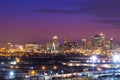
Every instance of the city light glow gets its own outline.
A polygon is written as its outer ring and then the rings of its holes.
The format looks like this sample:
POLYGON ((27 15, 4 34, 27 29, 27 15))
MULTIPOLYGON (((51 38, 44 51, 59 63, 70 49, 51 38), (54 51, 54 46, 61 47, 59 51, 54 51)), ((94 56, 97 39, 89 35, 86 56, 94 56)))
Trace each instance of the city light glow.
POLYGON ((97 60, 97 56, 92 56, 90 59, 94 62, 97 60))

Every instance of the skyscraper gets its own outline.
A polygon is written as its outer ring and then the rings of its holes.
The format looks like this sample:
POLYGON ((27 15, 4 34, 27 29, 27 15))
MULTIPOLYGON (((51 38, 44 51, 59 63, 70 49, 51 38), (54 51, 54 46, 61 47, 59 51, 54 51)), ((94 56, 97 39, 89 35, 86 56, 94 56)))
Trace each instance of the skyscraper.
POLYGON ((101 46, 101 39, 100 35, 95 35, 92 40, 92 43, 93 47, 96 47, 94 48, 99 47, 101 46))
POLYGON ((58 38, 59 37, 55 36, 54 35, 52 43, 51 50, 52 53, 56 53, 58 50, 58 38))
POLYGON ((105 35, 102 33, 100 33, 100 35, 101 39, 105 40, 105 35))
POLYGON ((87 39, 82 39, 82 42, 85 50, 87 47, 87 39))
POLYGON ((39 49, 39 45, 36 43, 25 43, 25 51, 28 52, 36 52, 37 49, 39 49))
POLYGON ((102 33, 98 34, 100 35, 95 35, 92 40, 92 45, 97 48, 98 47, 102 47, 103 49, 105 42, 105 35, 102 33))

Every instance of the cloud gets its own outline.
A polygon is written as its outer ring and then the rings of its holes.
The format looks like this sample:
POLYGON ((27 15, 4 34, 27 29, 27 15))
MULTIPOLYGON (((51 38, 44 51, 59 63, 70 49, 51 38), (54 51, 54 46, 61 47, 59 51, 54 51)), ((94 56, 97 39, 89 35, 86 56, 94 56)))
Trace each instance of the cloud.
POLYGON ((107 17, 120 18, 120 7, 119 3, 120 5, 120 0, 90 0, 92 1, 84 0, 86 1, 81 0, 81 1, 69 1, 69 2, 65 4, 60 6, 61 5, 57 6, 57 3, 55 7, 54 5, 53 8, 48 8, 50 9, 46 8, 48 9, 44 8, 39 10, 34 10, 34 12, 38 12, 53 13, 86 13, 92 15, 94 15, 100 17, 107 17), (67 8, 68 6, 69 8, 69 9, 67 8), (70 3, 72 2, 72 4, 70 3))
POLYGON ((97 20, 90 20, 92 21, 100 23, 108 24, 119 25, 120 25, 120 19, 101 19, 97 20))
POLYGON ((71 10, 59 9, 43 9, 39 10, 34 10, 34 12, 38 12, 49 13, 64 13, 69 14, 78 13, 82 13, 82 11, 75 9, 77 10, 71 10))
POLYGON ((69 1, 69 2, 65 4, 60 6, 61 5, 57 6, 57 3, 53 8, 51 7, 52 8, 47 8, 46 10, 46 8, 35 10, 33 10, 33 12, 48 13, 58 13, 62 14, 60 13, 69 14, 88 14, 94 17, 96 17, 96 20, 90 20, 93 21, 102 23, 111 24, 120 25, 119 23, 120 21, 120 8, 119 10, 120 6, 120 0, 88 0, 82 1, 84 0, 79 1, 71 1, 73 0, 69 1), (102 18, 104 19, 99 20, 97 19, 102 18), (70 3, 72 2, 72 4, 70 3))
POLYGON ((120 0, 96 0, 96 1, 92 3, 85 9, 84 10, 88 13, 92 15, 94 15, 100 17, 107 17, 116 18, 120 18, 120 8, 119 10, 120 6, 120 0))
POLYGON ((119 3, 120 5, 120 0, 96 0, 95 2, 91 4, 85 9, 83 9, 87 11, 85 12, 91 15, 96 16, 96 20, 90 20, 92 21, 106 24, 119 25, 120 25, 120 8, 119 10, 120 6, 119 3), (100 18, 102 19, 99 19, 100 18))

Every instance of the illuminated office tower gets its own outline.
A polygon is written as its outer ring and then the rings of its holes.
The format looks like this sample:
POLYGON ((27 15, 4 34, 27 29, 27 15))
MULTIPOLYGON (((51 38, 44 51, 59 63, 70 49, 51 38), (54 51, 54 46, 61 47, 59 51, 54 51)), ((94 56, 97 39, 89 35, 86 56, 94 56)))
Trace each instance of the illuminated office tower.
POLYGON ((39 49, 39 45, 36 43, 25 43, 25 51, 28 52, 35 52, 36 54, 36 50, 39 49))
POLYGON ((105 35, 102 33, 100 33, 100 35, 101 39, 105 40, 105 35))
POLYGON ((110 48, 110 40, 108 38, 105 42, 105 47, 108 51, 110 48))
POLYGON ((82 41, 84 49, 88 48, 87 47, 87 39, 82 39, 82 41))
POLYGON ((105 46, 105 35, 102 33, 100 33, 100 38, 101 38, 100 42, 102 43, 100 43, 102 48, 106 47, 105 46))
POLYGON ((6 47, 6 51, 7 50, 13 49, 13 44, 11 43, 7 43, 5 49, 6 47))
POLYGON ((15 49, 18 50, 24 50, 24 49, 23 45, 15 45, 15 49))
POLYGON ((91 49, 92 47, 92 43, 89 39, 86 43, 86 47, 87 49, 91 49))
POLYGON ((103 48, 104 47, 105 39, 105 35, 102 33, 98 34, 100 35, 95 35, 92 40, 92 45, 96 48, 100 47, 103 48))
POLYGON ((92 45, 96 48, 101 46, 101 45, 100 42, 101 44, 101 39, 100 35, 95 35, 92 40, 92 45))
POLYGON ((116 40, 112 38, 110 38, 110 50, 114 50, 116 47, 116 40))

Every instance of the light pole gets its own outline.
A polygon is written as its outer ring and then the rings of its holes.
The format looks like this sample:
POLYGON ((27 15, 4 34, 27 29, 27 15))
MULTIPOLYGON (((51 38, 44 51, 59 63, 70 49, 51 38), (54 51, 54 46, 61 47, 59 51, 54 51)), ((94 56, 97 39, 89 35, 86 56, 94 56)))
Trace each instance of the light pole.
POLYGON ((42 66, 41 69, 42 69, 42 73, 45 74, 45 73, 47 70, 46 71, 46 66, 42 66))
POLYGON ((16 76, 14 76, 14 72, 12 71, 10 71, 9 74, 10 79, 12 79, 16 76))
POLYGON ((93 75, 94 73, 94 63, 97 59, 97 56, 92 56, 90 59, 92 60, 93 66, 93 75))
POLYGON ((61 70, 61 74, 64 74, 64 70, 61 70))
MULTIPOLYGON (((120 59, 120 55, 119 54, 116 54, 112 56, 113 57, 113 60, 115 62, 115 66, 114 66, 115 70, 117 69, 117 63, 119 62, 120 59), (116 67, 116 68, 115 67, 116 67)), ((115 71, 114 71, 115 72, 115 71)))

